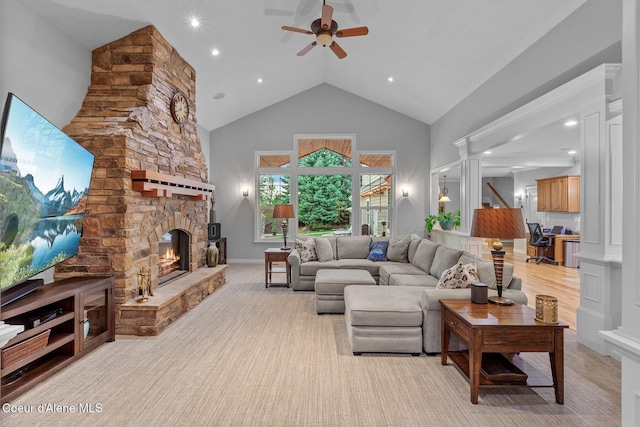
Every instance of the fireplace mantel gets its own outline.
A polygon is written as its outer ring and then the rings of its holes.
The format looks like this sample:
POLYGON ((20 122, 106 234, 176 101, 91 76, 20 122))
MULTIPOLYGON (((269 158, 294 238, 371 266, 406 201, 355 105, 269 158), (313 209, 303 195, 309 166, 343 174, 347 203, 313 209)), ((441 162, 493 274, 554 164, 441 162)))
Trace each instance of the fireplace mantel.
POLYGON ((215 185, 201 182, 185 178, 168 175, 153 171, 143 170, 131 170, 132 188, 137 191, 140 191, 144 197, 171 197, 175 194, 186 195, 190 196, 194 200, 210 200, 212 194, 215 189, 215 185))

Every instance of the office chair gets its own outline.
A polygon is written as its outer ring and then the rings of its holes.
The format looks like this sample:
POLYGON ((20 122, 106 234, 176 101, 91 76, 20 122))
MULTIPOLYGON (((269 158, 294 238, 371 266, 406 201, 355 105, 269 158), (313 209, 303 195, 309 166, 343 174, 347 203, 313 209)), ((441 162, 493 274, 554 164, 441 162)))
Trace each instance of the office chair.
POLYGON ((540 264, 540 262, 545 261, 557 266, 557 262, 550 258, 546 256, 546 252, 553 242, 553 236, 545 236, 542 231, 540 224, 536 223, 527 223, 529 230, 530 236, 529 241, 529 245, 542 248, 542 254, 537 257, 531 257, 525 260, 528 262, 532 259, 536 261, 536 264, 540 264))

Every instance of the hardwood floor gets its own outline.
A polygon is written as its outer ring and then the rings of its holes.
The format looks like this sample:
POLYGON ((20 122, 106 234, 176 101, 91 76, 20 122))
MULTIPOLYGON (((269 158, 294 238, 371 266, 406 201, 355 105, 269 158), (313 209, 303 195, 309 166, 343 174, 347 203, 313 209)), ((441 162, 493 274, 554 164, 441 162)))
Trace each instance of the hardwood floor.
MULTIPOLYGON (((556 266, 546 263, 537 264, 534 262, 526 263, 527 256, 524 254, 506 252, 505 262, 514 264, 514 275, 521 277, 523 282, 522 289, 526 294, 531 307, 535 308, 535 296, 541 294, 553 296, 558 299, 558 319, 567 322, 572 330, 576 331, 576 311, 580 303, 580 289, 579 268, 568 268, 560 265, 556 266)), ((483 254, 486 258, 491 259, 491 254, 483 254)))

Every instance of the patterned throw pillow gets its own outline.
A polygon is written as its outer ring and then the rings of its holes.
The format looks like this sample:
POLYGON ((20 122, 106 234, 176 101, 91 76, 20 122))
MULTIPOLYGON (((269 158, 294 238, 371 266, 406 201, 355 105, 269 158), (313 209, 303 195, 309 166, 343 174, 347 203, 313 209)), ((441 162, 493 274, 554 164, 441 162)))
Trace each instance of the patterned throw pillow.
POLYGON ((386 255, 389 242, 387 241, 375 241, 370 243, 370 252, 367 259, 373 261, 386 261, 387 257, 386 255))
POLYGON ((296 238, 296 243, 295 247, 300 254, 300 262, 318 261, 318 255, 316 252, 316 246, 312 239, 302 240, 296 238))
POLYGON ((480 282, 476 264, 473 262, 465 265, 458 263, 452 267, 444 271, 435 289, 460 289, 467 288, 470 284, 480 282))

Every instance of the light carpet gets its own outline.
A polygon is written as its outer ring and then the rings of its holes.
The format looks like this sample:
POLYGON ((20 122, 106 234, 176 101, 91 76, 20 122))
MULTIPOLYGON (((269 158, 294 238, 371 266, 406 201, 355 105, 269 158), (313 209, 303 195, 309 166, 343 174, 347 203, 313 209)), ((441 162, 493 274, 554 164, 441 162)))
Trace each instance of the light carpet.
MULTIPOLYGON (((565 333, 565 405, 556 405, 552 388, 499 388, 481 389, 479 403, 474 405, 469 402, 469 384, 453 365, 441 366, 439 356, 351 355, 342 315, 316 315, 313 292, 296 292, 283 287, 265 289, 263 265, 231 265, 227 273, 227 284, 156 337, 118 336, 115 342, 107 343, 10 403, 33 409, 34 413, 0 413, 0 425, 5 426, 198 426, 524 426, 614 426, 620 424, 620 364, 611 358, 601 356, 576 342, 574 333, 565 333), (39 404, 57 404, 76 413, 37 412, 39 404), (89 403, 95 412, 86 412, 89 403)), ((549 375, 549 356, 542 353, 522 353, 523 358, 549 375)))

